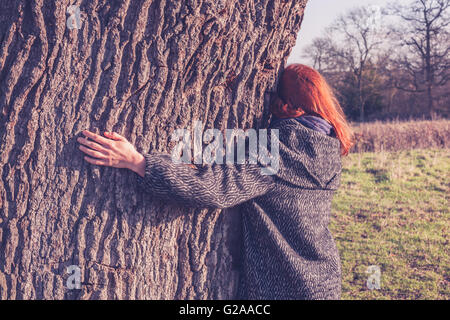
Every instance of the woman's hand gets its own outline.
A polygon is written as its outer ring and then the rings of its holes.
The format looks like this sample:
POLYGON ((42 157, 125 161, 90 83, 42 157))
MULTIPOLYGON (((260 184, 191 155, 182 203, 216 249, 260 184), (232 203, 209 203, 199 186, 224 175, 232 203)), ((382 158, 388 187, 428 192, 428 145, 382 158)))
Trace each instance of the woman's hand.
POLYGON ((79 149, 88 155, 83 158, 88 162, 97 165, 109 166, 117 168, 127 168, 137 173, 143 177, 145 173, 145 160, 143 155, 136 151, 133 145, 124 137, 114 132, 104 132, 105 137, 91 132, 84 129, 83 134, 86 138, 80 137, 76 139, 80 144, 79 149))

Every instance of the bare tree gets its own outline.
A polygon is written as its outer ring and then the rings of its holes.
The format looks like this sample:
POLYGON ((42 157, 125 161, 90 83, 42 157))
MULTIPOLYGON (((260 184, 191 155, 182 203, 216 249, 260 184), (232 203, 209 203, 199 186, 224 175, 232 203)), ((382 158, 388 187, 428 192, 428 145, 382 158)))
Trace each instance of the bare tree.
POLYGON ((343 65, 350 69, 357 86, 360 117, 362 123, 365 119, 365 106, 368 97, 364 94, 366 84, 364 80, 364 73, 368 65, 375 66, 373 59, 377 51, 383 42, 381 23, 381 13, 378 7, 368 7, 357 8, 340 17, 332 27, 334 34, 339 34, 335 37, 334 44, 334 54, 338 60, 337 64, 343 65))
POLYGON ((331 38, 326 35, 324 36, 315 38, 310 45, 305 48, 302 57, 310 60, 313 68, 314 68, 323 74, 333 71, 336 71, 335 67, 336 67, 335 61, 333 58, 332 48, 333 50, 331 38))
POLYGON ((170 151, 170 135, 176 128, 189 128, 195 120, 201 120, 207 128, 245 128, 267 126, 269 95, 264 95, 275 88, 278 75, 295 43, 306 1, 260 0, 233 1, 213 0, 186 1, 146 0, 76 0, 45 0, 1 0, 0 6, 0 299, 221 299, 234 297, 238 272, 240 225, 236 215, 218 210, 199 209, 158 202, 136 188, 134 173, 123 169, 93 166, 84 161, 76 140, 82 130, 115 131, 125 136, 141 152, 170 151), (67 288, 68 277, 79 274, 71 266, 80 268, 81 288, 67 288))
POLYGON ((380 8, 375 6, 363 6, 351 10, 347 13, 341 16, 328 28, 323 36, 315 39, 310 46, 305 49, 304 53, 304 57, 309 57, 312 61, 313 65, 330 78, 337 81, 337 78, 345 74, 345 77, 348 81, 347 74, 349 72, 353 78, 357 86, 360 121, 364 121, 365 117, 365 105, 368 98, 366 87, 371 85, 366 84, 364 74, 368 65, 372 69, 376 64, 372 63, 377 52, 383 42, 383 30, 381 22, 382 17, 380 8))
POLYGON ((399 89, 414 93, 426 93, 427 107, 432 118, 436 117, 435 102, 437 89, 446 85, 450 77, 449 67, 450 63, 450 34, 449 30, 450 20, 450 0, 414 0, 406 6, 399 3, 391 5, 389 12, 404 22, 392 27, 398 37, 398 42, 402 49, 393 61, 393 67, 392 74, 396 77, 395 86, 399 89))

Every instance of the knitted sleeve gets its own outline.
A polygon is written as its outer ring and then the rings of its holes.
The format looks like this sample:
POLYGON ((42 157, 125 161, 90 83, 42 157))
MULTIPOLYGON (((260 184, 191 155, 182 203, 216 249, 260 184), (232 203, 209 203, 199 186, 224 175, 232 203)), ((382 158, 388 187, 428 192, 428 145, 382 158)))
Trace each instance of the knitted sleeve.
POLYGON ((159 199, 166 201, 173 201, 195 207, 212 208, 223 208, 232 207, 268 192, 274 185, 274 175, 265 175, 261 174, 262 164, 219 164, 215 163, 195 168, 183 163, 174 163, 169 153, 154 152, 144 155, 146 164, 144 178, 136 173, 138 185, 146 192, 159 199))

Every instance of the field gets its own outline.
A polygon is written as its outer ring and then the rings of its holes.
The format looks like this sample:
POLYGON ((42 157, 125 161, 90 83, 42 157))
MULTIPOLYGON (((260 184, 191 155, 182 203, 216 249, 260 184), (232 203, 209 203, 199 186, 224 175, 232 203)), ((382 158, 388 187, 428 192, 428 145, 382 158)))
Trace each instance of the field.
POLYGON ((342 299, 450 299, 450 271, 449 238, 450 216, 449 205, 450 183, 450 149, 429 149, 405 150, 396 152, 354 153, 344 158, 341 186, 334 198, 331 229, 335 237, 342 260, 343 286, 342 299), (369 265, 377 265, 381 271, 381 283, 380 289, 369 290, 366 283, 369 276, 366 272, 369 265))

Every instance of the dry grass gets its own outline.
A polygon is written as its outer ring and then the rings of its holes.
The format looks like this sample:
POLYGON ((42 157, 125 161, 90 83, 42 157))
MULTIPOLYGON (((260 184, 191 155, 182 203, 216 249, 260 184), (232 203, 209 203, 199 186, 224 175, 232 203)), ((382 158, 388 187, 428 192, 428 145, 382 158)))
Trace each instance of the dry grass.
POLYGON ((440 148, 450 148, 450 120, 422 120, 403 122, 398 121, 388 122, 383 122, 379 121, 370 123, 356 124, 352 125, 355 132, 355 144, 350 152, 369 152, 392 151, 417 149, 440 148))

